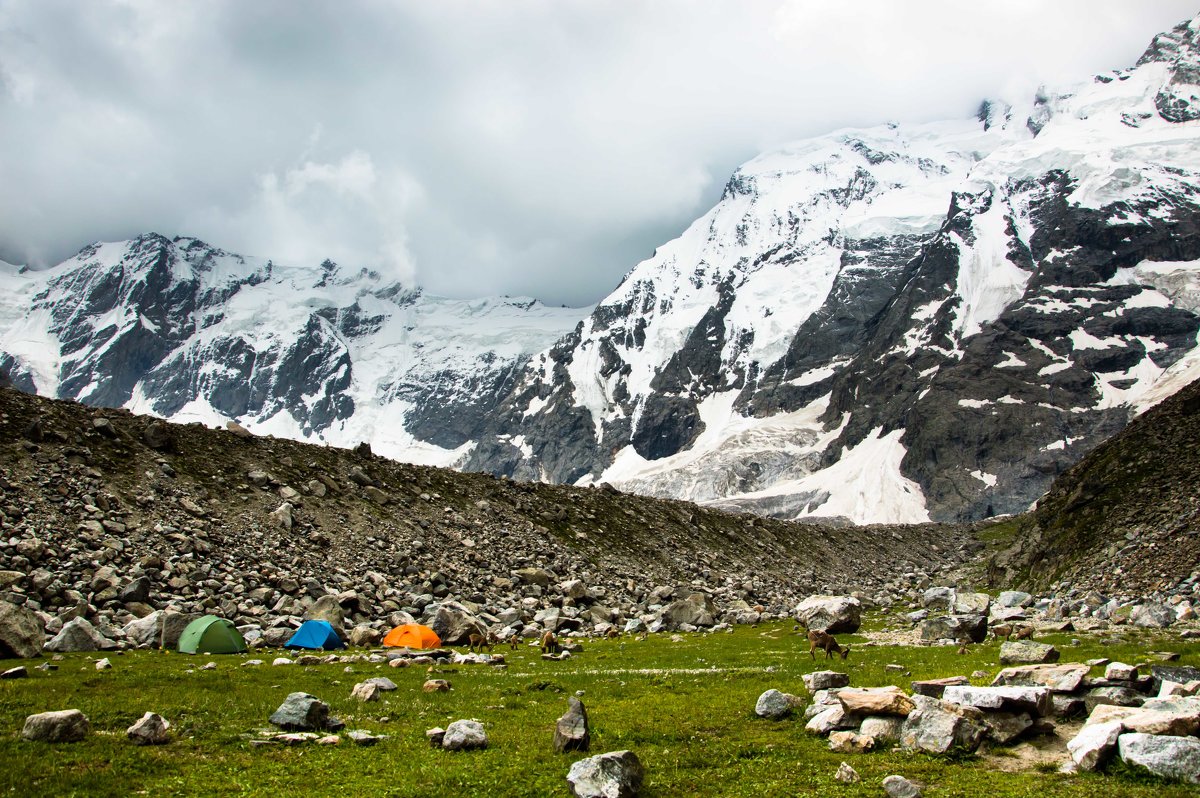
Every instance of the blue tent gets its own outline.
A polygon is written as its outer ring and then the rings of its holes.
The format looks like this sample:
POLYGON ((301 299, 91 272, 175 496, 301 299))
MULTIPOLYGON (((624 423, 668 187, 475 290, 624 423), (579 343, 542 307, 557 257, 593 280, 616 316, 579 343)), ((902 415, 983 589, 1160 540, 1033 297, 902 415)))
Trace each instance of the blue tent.
POLYGON ((303 623, 286 643, 285 648, 302 649, 340 649, 346 647, 330 623, 323 620, 308 620, 303 623))

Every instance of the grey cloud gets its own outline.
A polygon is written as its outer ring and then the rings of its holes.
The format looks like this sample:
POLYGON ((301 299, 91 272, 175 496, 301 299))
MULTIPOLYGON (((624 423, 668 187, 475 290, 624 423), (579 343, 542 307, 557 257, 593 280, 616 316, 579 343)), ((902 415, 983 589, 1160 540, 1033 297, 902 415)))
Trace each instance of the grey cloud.
POLYGON ((716 199, 730 170, 765 147, 843 126, 970 115, 983 97, 1013 95, 1133 63, 1153 34, 1195 13, 1190 3, 1162 0, 1151 7, 1119 0, 979 2, 865 0, 836 6, 811 0, 741 3, 536 1, 418 3, 214 0, 191 4, 142 1, 0 0, 0 257, 37 263, 60 261, 91 240, 121 238, 147 230, 199 236, 228 249, 290 261, 334 259, 389 269, 440 294, 519 293, 575 305, 597 300, 639 260, 682 229, 716 199))

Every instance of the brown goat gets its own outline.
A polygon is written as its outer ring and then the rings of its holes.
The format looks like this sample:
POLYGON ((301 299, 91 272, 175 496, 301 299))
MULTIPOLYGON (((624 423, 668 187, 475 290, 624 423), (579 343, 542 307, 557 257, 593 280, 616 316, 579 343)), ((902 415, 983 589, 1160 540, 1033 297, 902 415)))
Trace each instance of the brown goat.
POLYGON ((836 641, 835 638, 823 631, 809 631, 807 635, 810 645, 810 654, 815 661, 815 651, 819 648, 825 651, 828 660, 834 652, 840 654, 844 661, 850 652, 850 646, 841 647, 836 641))
POLYGON ((482 652, 485 648, 490 652, 494 644, 498 642, 495 636, 490 632, 477 632, 469 635, 469 650, 473 652, 476 651, 482 652))
POLYGON ((540 647, 542 654, 560 654, 561 648, 556 637, 552 631, 546 631, 541 639, 540 647))

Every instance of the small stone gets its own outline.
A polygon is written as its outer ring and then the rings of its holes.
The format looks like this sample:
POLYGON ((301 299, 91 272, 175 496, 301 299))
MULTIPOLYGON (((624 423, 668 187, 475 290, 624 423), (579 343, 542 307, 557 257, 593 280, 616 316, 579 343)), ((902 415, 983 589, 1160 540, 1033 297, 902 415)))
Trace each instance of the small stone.
POLYGON ((363 730, 351 730, 346 732, 346 736, 356 745, 366 747, 375 745, 383 739, 383 737, 375 735, 363 730))
POLYGON ((858 783, 861 779, 857 771, 846 762, 841 762, 834 776, 835 779, 844 783, 858 783))
POLYGON ((1111 680, 1132 681, 1139 679, 1138 667, 1119 662, 1110 662, 1105 669, 1105 679, 1111 680))
POLYGON ((335 734, 333 735, 327 735, 319 738, 314 742, 318 745, 335 746, 341 744, 341 737, 335 734))
POLYGON ((270 723, 288 731, 303 731, 332 728, 329 722, 329 706, 312 695, 301 692, 290 693, 286 700, 270 717, 270 723))
POLYGON ((5 680, 14 679, 27 678, 29 675, 27 668, 24 666, 19 666, 3 671, 5 672, 0 673, 0 678, 5 680))
POLYGON ((774 720, 779 720, 785 718, 792 713, 794 701, 790 696, 776 689, 769 689, 758 698, 755 708, 755 714, 759 717, 774 720))
POLYGON ((146 712, 143 717, 128 728, 126 734, 128 738, 138 745, 160 745, 169 742, 168 730, 170 725, 161 715, 151 712, 146 712))
POLYGON ((104 670, 111 669, 112 665, 111 661, 107 658, 103 658, 97 661, 96 661, 94 666, 95 670, 104 670))
POLYGON ((866 753, 874 748, 876 742, 873 737, 858 734, 852 731, 834 731, 829 736, 829 750, 836 753, 866 753))
POLYGON ((209 662, 201 667, 201 670, 212 671, 217 669, 217 664, 214 662, 209 662))
POLYGON ((425 733, 428 740, 433 747, 441 747, 445 733, 445 729, 438 727, 434 727, 425 731, 425 733))
POLYGON ((425 692, 443 692, 451 690, 451 685, 449 681, 442 679, 431 679, 424 682, 421 689, 425 692))
POLYGON ((889 798, 921 798, 922 793, 920 787, 915 783, 899 775, 889 775, 883 779, 882 785, 889 798))
POLYGON ((455 751, 487 748, 488 740, 482 724, 474 720, 457 720, 448 725, 442 739, 442 749, 455 751))
POLYGON ((639 793, 645 776, 644 768, 637 756, 632 751, 622 750, 579 760, 572 765, 566 777, 574 798, 632 798, 639 793))
POLYGON ((294 664, 293 660, 289 658, 285 657, 278 657, 273 660, 272 663, 273 666, 289 666, 294 664))
POLYGON ((371 702, 380 700, 382 692, 378 685, 370 682, 363 682, 355 685, 352 690, 350 697, 361 702, 371 702))

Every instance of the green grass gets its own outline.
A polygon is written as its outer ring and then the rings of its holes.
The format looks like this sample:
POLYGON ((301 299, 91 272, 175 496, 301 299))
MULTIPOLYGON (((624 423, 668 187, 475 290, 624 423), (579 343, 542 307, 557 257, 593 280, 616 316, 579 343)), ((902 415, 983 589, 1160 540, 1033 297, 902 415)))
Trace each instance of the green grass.
MULTIPOLYGON (((1003 773, 981 756, 952 760, 888 751, 859 755, 832 754, 824 739, 807 734, 799 717, 774 723, 753 717, 757 696, 771 687, 805 696, 801 675, 827 666, 808 657, 806 641, 782 623, 714 635, 652 636, 647 640, 584 641, 585 652, 564 663, 543 662, 533 648, 510 653, 508 670, 464 665, 436 675, 453 683, 451 693, 422 693, 425 668, 396 669, 368 664, 335 665, 241 668, 240 663, 254 656, 270 662, 276 651, 224 657, 138 652, 112 657, 112 671, 95 672, 89 655, 67 655, 58 671, 0 684, 0 794, 27 796, 234 795, 546 796, 567 794, 565 776, 571 763, 585 754, 555 755, 551 743, 554 720, 566 710, 568 696, 582 689, 592 728, 592 753, 628 748, 635 751, 648 769, 644 796, 878 796, 882 777, 896 772, 927 784, 926 796, 1195 796, 1195 788, 1165 783, 1125 769, 1110 775, 1065 776, 1046 772, 1003 773), (377 747, 250 747, 250 741, 290 691, 307 691, 327 701, 348 726, 389 735, 377 747), (52 745, 22 742, 18 733, 28 713, 77 707, 90 718, 94 733, 85 743, 52 745), (429 747, 424 731, 462 717, 483 721, 491 743, 486 751, 452 754, 429 747), (172 723, 173 742, 164 747, 137 747, 124 740, 124 730, 146 711, 158 711, 172 723), (400 686, 381 702, 363 705, 348 699, 353 684, 374 675, 386 675, 400 686), (832 777, 843 759, 860 772, 862 783, 844 786, 832 777), (219 665, 215 672, 197 669, 210 659, 219 665)), ((863 647, 861 638, 845 637, 855 645, 849 660, 831 665, 848 671, 855 686, 878 685, 997 669, 998 644, 979 645, 963 656, 953 648, 863 647), (902 665, 911 676, 887 671, 888 663, 902 665)), ((1180 650, 1185 664, 1200 664, 1200 644, 1133 634, 1105 645, 1093 639, 1073 648, 1067 635, 1049 637, 1071 662, 1101 656, 1137 663, 1151 650, 1180 650)))

